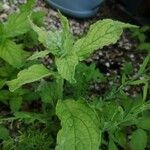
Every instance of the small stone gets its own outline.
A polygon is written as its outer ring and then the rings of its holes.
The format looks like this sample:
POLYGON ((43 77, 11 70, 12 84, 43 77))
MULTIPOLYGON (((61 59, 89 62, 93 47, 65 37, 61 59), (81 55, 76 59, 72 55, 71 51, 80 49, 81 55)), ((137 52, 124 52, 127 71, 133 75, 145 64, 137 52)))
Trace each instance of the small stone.
POLYGON ((4 4, 3 7, 4 11, 8 11, 10 8, 11 7, 7 4, 4 4))
POLYGON ((105 66, 110 67, 110 65, 108 61, 107 63, 106 61, 105 66))

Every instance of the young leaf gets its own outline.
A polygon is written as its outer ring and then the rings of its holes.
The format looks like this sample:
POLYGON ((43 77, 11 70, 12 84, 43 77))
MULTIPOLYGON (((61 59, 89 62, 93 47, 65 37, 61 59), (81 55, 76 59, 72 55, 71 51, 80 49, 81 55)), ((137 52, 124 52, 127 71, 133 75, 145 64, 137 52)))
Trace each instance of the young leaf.
POLYGON ((140 67, 139 72, 138 70, 138 74, 143 74, 147 66, 149 61, 150 61, 150 54, 148 54, 145 58, 141 66, 140 67))
POLYGON ((120 37, 122 33, 124 28, 137 27, 132 25, 123 23, 118 21, 114 21, 110 19, 106 19, 97 22, 91 26, 89 31, 88 32, 86 36, 78 40, 75 44, 73 48, 73 51, 76 51, 81 61, 82 60, 83 60, 96 50, 99 48, 102 48, 107 45, 116 43, 117 41, 120 37))
POLYGON ((64 16, 60 13, 59 12, 59 17, 61 22, 62 30, 63 28, 62 35, 62 50, 63 48, 65 52, 63 53, 69 53, 72 51, 70 51, 72 47, 74 42, 73 37, 71 33, 69 23, 66 17, 64 16))
POLYGON ((9 87, 10 91, 14 91, 23 85, 29 83, 36 81, 48 76, 52 75, 53 73, 51 72, 41 64, 37 64, 35 65, 34 65, 30 67, 27 69, 25 69, 19 72, 17 76, 17 79, 11 80, 13 81, 8 81, 7 83, 9 87))
POLYGON ((97 116, 93 110, 89 106, 86 102, 82 101, 76 101, 69 99, 70 100, 60 101, 59 101, 57 105, 56 112, 61 121, 62 127, 62 128, 59 132, 57 138, 57 143, 56 150, 99 150, 99 148, 101 137, 101 131, 99 128, 99 122, 97 116))
POLYGON ((56 60, 56 64, 57 66, 58 72, 61 76, 61 77, 65 79, 71 83, 74 83, 75 81, 74 77, 75 73, 75 69, 77 64, 78 64, 78 58, 76 54, 71 54, 73 55, 68 55, 63 57, 57 58, 56 58, 55 62, 56 60))
POLYGON ((8 40, 7 39, 4 43, 0 44, 0 57, 14 67, 17 68, 21 67, 23 64, 24 59, 26 54, 25 55, 25 51, 22 50, 21 46, 16 44, 12 41, 8 40))
MULTIPOLYGON (((61 42, 62 38, 61 36, 61 32, 57 31, 54 32, 50 31, 47 32, 47 31, 39 27, 32 23, 31 19, 30 21, 30 25, 31 23, 32 28, 38 35, 38 39, 50 52, 54 55, 59 55, 59 51, 61 55, 60 49, 61 47, 61 42)), ((63 54, 63 51, 62 52, 63 54)))
POLYGON ((50 51, 46 50, 44 51, 36 52, 31 56, 27 59, 30 60, 34 60, 39 58, 43 58, 44 57, 50 53, 50 51))
POLYGON ((145 150, 147 141, 147 135, 145 131, 141 129, 137 129, 137 130, 133 132, 131 139, 131 150, 145 150))

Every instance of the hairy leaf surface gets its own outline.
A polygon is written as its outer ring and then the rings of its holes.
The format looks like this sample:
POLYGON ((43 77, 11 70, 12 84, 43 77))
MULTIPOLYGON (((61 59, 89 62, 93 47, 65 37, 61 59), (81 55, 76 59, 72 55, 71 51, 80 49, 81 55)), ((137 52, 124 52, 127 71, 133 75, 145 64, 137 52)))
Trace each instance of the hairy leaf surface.
POLYGON ((8 81, 7 83, 9 87, 10 91, 13 91, 17 89, 23 85, 29 83, 36 81, 48 76, 54 74, 51 72, 41 64, 36 64, 38 65, 34 65, 30 67, 27 69, 25 69, 19 72, 17 76, 17 79, 11 80, 13 81, 8 81))
POLYGON ((103 19, 105 20, 101 20, 92 25, 91 25, 90 29, 85 37, 82 38, 78 40, 75 44, 73 48, 74 51, 76 51, 80 59, 80 60, 84 60, 87 57, 93 52, 99 48, 102 48, 107 45, 116 43, 117 41, 120 37, 122 33, 124 28, 135 27, 135 26, 128 24, 123 23, 118 21, 114 21, 110 19, 103 19))
POLYGON ((58 71, 58 72, 61 76, 61 77, 65 79, 71 83, 74 83, 75 81, 74 77, 75 73, 75 69, 77 64, 78 64, 78 58, 76 54, 73 54, 71 55, 59 58, 56 59, 56 63, 58 71))
POLYGON ((101 137, 101 132, 99 128, 99 122, 97 117, 95 113, 88 105, 85 101, 76 101, 69 99, 70 100, 60 101, 59 101, 57 105, 56 112, 61 121, 62 127, 62 128, 59 132, 57 138, 57 144, 56 150, 99 150, 100 141, 101 137))

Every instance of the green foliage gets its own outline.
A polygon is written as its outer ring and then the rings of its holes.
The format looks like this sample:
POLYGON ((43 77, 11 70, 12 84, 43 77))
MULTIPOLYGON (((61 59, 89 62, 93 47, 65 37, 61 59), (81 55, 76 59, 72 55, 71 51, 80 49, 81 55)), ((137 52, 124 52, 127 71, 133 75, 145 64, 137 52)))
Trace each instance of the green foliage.
MULTIPOLYGON (((61 25, 61 29, 56 31, 47 31, 42 27, 44 14, 43 12, 32 12, 34 5, 34 0, 29 0, 26 4, 20 7, 20 11, 9 16, 6 22, 0 23, 0 103, 3 107, 0 110, 0 146, 5 150, 9 149, 18 150, 23 150, 27 149, 32 150, 55 150, 53 149, 62 150, 99 150, 99 148, 112 150, 123 149, 136 149, 143 150, 149 146, 148 139, 150 138, 149 131, 149 121, 150 111, 149 95, 150 91, 149 87, 150 75, 149 69, 150 55, 148 54, 141 65, 138 72, 134 75, 133 67, 131 62, 126 62, 122 65, 121 72, 121 79, 111 86, 107 83, 114 79, 106 77, 101 73, 94 63, 88 65, 83 61, 95 51, 108 45, 116 43, 125 28, 134 28, 139 31, 136 26, 109 19, 100 20, 93 24, 85 36, 79 39, 75 40, 76 38, 71 34, 68 19, 59 13, 61 25), (91 92, 90 86, 93 82, 99 85, 106 84, 106 89, 96 94, 91 92), (140 92, 135 98, 127 94, 126 88, 138 86, 142 87, 140 92), (51 66, 44 66, 38 58, 42 59, 46 56, 51 56, 54 62, 51 66), (32 53, 26 52, 37 46, 40 44, 41 51, 32 53), (7 110, 5 115, 4 107, 7 110)), ((142 34, 141 42, 145 42, 146 37, 142 34)), ((149 29, 142 29, 144 32, 149 29)))
POLYGON ((150 27, 148 26, 144 26, 138 29, 132 29, 132 36, 137 39, 138 39, 139 43, 138 49, 139 48, 141 50, 147 50, 149 53, 150 49, 150 44, 149 37, 147 35, 149 34, 146 34, 150 32, 150 27))
POLYGON ((137 27, 132 25, 123 23, 118 21, 114 21, 109 19, 103 19, 105 20, 101 20, 92 25, 91 26, 86 36, 78 40, 77 41, 74 45, 73 48, 74 51, 76 51, 79 58, 79 60, 83 60, 89 56, 90 54, 99 48, 102 48, 107 45, 116 43, 117 41, 120 37, 122 33, 124 28, 126 28, 137 27))
POLYGON ((0 126, 0 140, 7 140, 9 137, 9 130, 5 127, 1 125, 0 126))
POLYGON ((68 21, 65 17, 60 14, 59 16, 60 16, 62 27, 62 31, 57 31, 53 32, 51 31, 47 32, 44 30, 36 26, 31 22, 34 31, 36 31, 39 37, 39 41, 56 57, 55 61, 58 71, 58 72, 62 77, 63 78, 67 80, 71 83, 75 82, 74 76, 76 67, 79 62, 80 61, 85 59, 92 53, 99 48, 102 48, 107 45, 116 43, 117 41, 120 37, 122 33, 124 28, 131 27, 137 27, 132 25, 123 23, 121 22, 115 21, 108 19, 96 22, 96 23, 92 25, 89 31, 86 36, 74 42, 72 35, 70 34, 68 21))
POLYGON ((29 128, 28 130, 20 134, 15 140, 13 139, 12 138, 7 140, 3 142, 3 149, 6 150, 11 150, 9 149, 16 150, 28 150, 26 149, 33 150, 49 150, 51 145, 53 141, 52 142, 52 137, 47 133, 43 130, 42 131, 42 132, 39 130, 29 128), (15 141, 16 139, 16 143, 15 141))
POLYGON ((87 64, 81 63, 79 64, 78 65, 76 69, 75 78, 75 79, 77 82, 73 84, 69 84, 69 83, 65 86, 67 87, 66 90, 66 94, 67 92, 69 96, 70 95, 76 99, 81 98, 81 97, 88 98, 89 91, 89 87, 92 81, 99 82, 97 83, 104 82, 105 82, 105 78, 103 74, 99 72, 98 68, 97 70, 95 64, 91 64, 90 66, 85 65, 87 64), (69 89, 71 90, 68 90, 69 89))
POLYGON ((145 150, 147 141, 147 136, 145 131, 141 129, 138 129, 132 133, 131 142, 131 150, 145 150))
POLYGON ((36 65, 34 65, 30 67, 27 69, 20 71, 18 75, 17 74, 17 79, 11 80, 13 81, 8 81, 7 83, 10 89, 10 91, 13 91, 17 89, 23 85, 29 83, 34 82, 48 76, 52 75, 53 73, 46 68, 41 64, 38 65, 37 63, 36 65))
POLYGON ((58 103, 56 109, 56 113, 61 120, 62 128, 63 129, 59 131, 57 138, 57 144, 56 150, 61 150, 63 149, 68 150, 73 149, 71 150, 76 150, 78 149, 83 150, 87 149, 88 150, 98 150, 99 148, 100 141, 101 137, 101 131, 99 127, 99 124, 97 116, 92 108, 89 107, 85 102, 81 101, 75 101, 70 99, 68 100, 62 101, 58 101, 58 103))
POLYGON ((23 58, 26 56, 24 51, 22 50, 21 46, 16 44, 13 41, 7 40, 1 44, 0 47, 0 57, 14 67, 18 68, 22 66, 24 62, 25 59, 23 58))

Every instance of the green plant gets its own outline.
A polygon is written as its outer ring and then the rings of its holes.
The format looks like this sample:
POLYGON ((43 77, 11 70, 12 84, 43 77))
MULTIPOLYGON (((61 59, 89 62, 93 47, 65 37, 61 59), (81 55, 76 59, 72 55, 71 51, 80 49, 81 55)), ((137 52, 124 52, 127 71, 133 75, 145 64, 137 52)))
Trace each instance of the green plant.
POLYGON ((28 21, 28 15, 32 14, 31 15, 31 17, 35 23, 36 24, 40 26, 44 23, 43 22, 44 13, 40 11, 36 12, 32 12, 32 7, 33 9, 35 0, 32 0, 20 7, 20 11, 19 12, 15 12, 13 13, 8 17, 6 22, 0 22, 0 102, 2 102, 8 105, 10 105, 10 107, 12 111, 16 111, 20 109, 22 103, 23 95, 27 95, 29 91, 22 89, 14 93, 10 93, 8 89, 5 86, 5 81, 10 80, 15 77, 19 70, 28 65, 28 63, 26 63, 26 59, 30 54, 28 50, 29 44, 31 48, 37 44, 38 44, 38 38, 36 34, 32 29, 29 22, 28 21), (27 44, 27 39, 31 41, 33 42, 31 44, 31 42, 27 44), (37 18, 40 17, 40 19, 37 18))
POLYGON ((19 48, 32 48, 40 42, 43 46, 43 50, 32 54, 27 52, 29 54, 20 53, 23 57, 16 57, 15 53, 11 57, 13 56, 23 63, 17 63, 16 59, 10 61, 6 54, 1 56, 3 65, 0 67, 1 87, 0 101, 9 106, 11 110, 11 115, 0 117, 0 140, 2 140, 0 146, 5 150, 10 149, 15 150, 20 149, 39 150, 43 149, 60 150, 90 150, 109 149, 109 150, 122 148, 123 149, 136 149, 143 150, 149 146, 148 140, 149 136, 149 119, 150 113, 149 92, 149 80, 150 82, 149 72, 150 54, 147 55, 137 73, 133 75, 133 65, 129 62, 125 62, 122 67, 121 76, 119 83, 114 84, 104 92, 96 95, 91 92, 89 86, 94 82, 107 84, 110 79, 106 77, 97 69, 95 64, 88 65, 84 62, 94 51, 107 45, 116 43, 122 33, 124 28, 137 28, 136 26, 109 19, 99 20, 91 26, 86 36, 76 40, 73 36, 70 31, 69 23, 66 17, 59 13, 62 29, 55 31, 47 31, 41 27, 42 21, 37 18, 44 15, 41 13, 33 14, 31 10, 34 2, 29 0, 27 4, 20 8, 22 16, 25 12, 26 21, 16 29, 14 26, 14 32, 10 32, 6 33, 5 28, 12 27, 9 22, 14 22, 16 19, 16 14, 9 18, 7 22, 1 24, 0 32, 5 31, 0 38, 4 48, 0 48, 0 52, 8 46, 4 41, 13 42, 17 51, 18 43, 24 46, 19 48), (128 96, 125 92, 125 87, 141 86, 141 92, 135 97, 128 96), (51 66, 45 66, 38 59, 43 58, 49 54, 54 62, 51 66), (9 121, 16 131, 14 136, 8 126, 9 121), (33 42, 29 43, 28 38, 33 39, 33 42), (10 92, 7 90, 6 84, 8 85, 10 92))
MULTIPOLYGON (((23 85, 37 81, 49 76, 51 76, 52 80, 52 87, 57 87, 48 91, 52 92, 56 92, 57 100, 53 103, 54 107, 56 104, 56 115, 60 118, 62 127, 58 134, 57 140, 57 144, 56 149, 89 149, 94 150, 98 149, 100 144, 102 131, 101 124, 102 124, 96 112, 85 99, 82 95, 77 96, 78 100, 73 100, 70 95, 67 100, 63 100, 65 96, 63 92, 64 91, 63 87, 67 84, 65 82, 69 83, 73 85, 77 83, 77 81, 75 78, 75 73, 76 67, 92 53, 99 48, 101 48, 106 45, 115 43, 120 37, 122 33, 124 28, 131 27, 135 27, 135 26, 117 21, 115 21, 108 19, 97 22, 91 26, 86 36, 76 41, 74 39, 70 32, 69 24, 66 18, 59 13, 60 18, 62 26, 62 30, 58 31, 46 31, 33 24, 30 19, 30 23, 34 31, 37 32, 39 41, 45 46, 47 50, 33 54, 28 60, 33 60, 44 56, 50 53, 55 57, 55 64, 53 68, 47 69, 44 65, 40 64, 35 64, 31 66, 27 69, 23 70, 18 74, 16 79, 7 82, 9 87, 10 91, 14 91, 19 88, 23 85)), ((94 80, 98 80, 96 75, 92 74, 90 78, 90 75, 85 77, 85 81, 94 80)), ((49 100, 53 100, 53 97, 49 97, 49 100)), ((49 96, 51 96, 50 92, 49 96)))
POLYGON ((141 50, 147 50, 149 53, 150 49, 150 43, 149 39, 148 34, 150 30, 150 27, 148 26, 145 26, 141 27, 142 28, 132 30, 132 36, 137 39, 138 39, 139 43, 139 44, 138 48, 141 50))

